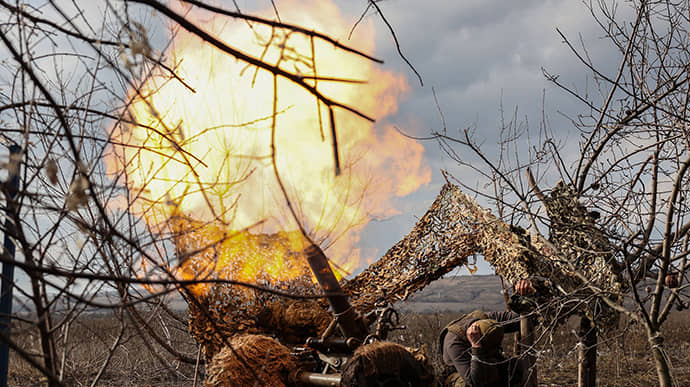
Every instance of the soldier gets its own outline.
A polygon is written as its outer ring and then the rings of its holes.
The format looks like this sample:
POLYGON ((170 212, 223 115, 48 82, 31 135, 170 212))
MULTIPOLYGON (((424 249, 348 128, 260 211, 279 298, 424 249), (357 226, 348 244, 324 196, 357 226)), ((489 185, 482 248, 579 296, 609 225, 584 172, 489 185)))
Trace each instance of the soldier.
MULTIPOLYGON (((440 340, 443 362, 448 365, 455 367, 455 371, 446 380, 445 386, 462 387, 502 387, 523 386, 527 378, 527 365, 525 361, 515 358, 505 359, 501 352, 501 345, 504 333, 516 332, 520 330, 520 315, 510 312, 488 312, 474 311, 452 322, 442 330, 440 340)), ((515 287, 515 291, 522 296, 530 294, 534 291, 529 280, 520 280, 515 287)))

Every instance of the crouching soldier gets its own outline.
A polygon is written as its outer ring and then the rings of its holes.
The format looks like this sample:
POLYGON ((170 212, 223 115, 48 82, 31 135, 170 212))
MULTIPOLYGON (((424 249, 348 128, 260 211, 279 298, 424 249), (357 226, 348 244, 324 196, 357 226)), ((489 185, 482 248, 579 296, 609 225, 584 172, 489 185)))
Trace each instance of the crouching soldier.
MULTIPOLYGON (((510 312, 488 312, 474 311, 452 322, 442 330, 440 337, 440 344, 444 363, 455 368, 455 372, 446 378, 445 385, 455 387, 503 387, 524 386, 528 376, 528 368, 526 360, 514 358, 508 359, 503 357, 501 346, 504 333, 516 332, 520 330, 520 315, 510 312)), ((515 291, 522 296, 533 292, 530 282, 522 279, 515 287, 515 291)))

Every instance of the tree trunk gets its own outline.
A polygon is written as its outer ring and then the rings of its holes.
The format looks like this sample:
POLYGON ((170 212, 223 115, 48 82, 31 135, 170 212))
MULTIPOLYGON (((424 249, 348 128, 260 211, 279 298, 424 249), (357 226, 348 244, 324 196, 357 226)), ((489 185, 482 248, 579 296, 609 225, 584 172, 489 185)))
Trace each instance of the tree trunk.
POLYGON ((534 352, 531 348, 534 344, 534 324, 530 318, 523 316, 520 322, 520 334, 521 354, 528 363, 528 378, 525 387, 537 387, 537 376, 536 359, 533 354, 534 352))
POLYGON ((580 325, 578 334, 579 338, 578 363, 578 387, 596 387, 596 381, 597 344, 597 329, 588 317, 582 316, 580 321, 580 325))
POLYGON ((650 346, 654 358, 658 376, 659 384, 660 387, 672 387, 673 385, 672 377, 668 361, 663 344, 663 338, 659 332, 653 332, 655 333, 648 332, 650 346))

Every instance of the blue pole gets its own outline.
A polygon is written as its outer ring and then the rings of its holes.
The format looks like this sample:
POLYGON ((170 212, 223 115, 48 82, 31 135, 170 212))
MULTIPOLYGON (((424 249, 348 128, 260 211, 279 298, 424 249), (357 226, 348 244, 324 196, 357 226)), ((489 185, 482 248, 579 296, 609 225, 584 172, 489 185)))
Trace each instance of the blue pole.
MULTIPOLYGON (((5 338, 10 339, 11 323, 10 318, 12 310, 12 293, 13 287, 14 265, 5 261, 2 265, 2 274, 0 292, 0 330, 5 338)), ((15 250, 15 246, 11 238, 15 233, 15 226, 11 216, 11 212, 10 207, 13 203, 19 189, 19 166, 9 173, 11 173, 8 177, 8 196, 6 206, 4 245, 6 252, 6 256, 14 259, 15 250)), ((0 387, 6 387, 8 383, 9 347, 5 341, 0 341, 0 387)), ((20 156, 21 149, 18 145, 14 144, 9 147, 10 153, 10 163, 13 163, 20 156)))

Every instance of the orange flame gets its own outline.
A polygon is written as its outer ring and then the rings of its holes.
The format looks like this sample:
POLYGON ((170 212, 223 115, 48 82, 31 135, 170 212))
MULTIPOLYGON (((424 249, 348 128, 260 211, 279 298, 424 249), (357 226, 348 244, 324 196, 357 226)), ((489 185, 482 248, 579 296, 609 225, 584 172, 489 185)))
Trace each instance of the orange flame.
MULTIPOLYGON (((322 245, 331 259, 346 270, 355 269, 359 262, 358 235, 372 216, 386 216, 397 212, 389 206, 392 197, 406 195, 430 181, 430 171, 423 158, 423 146, 398 134, 392 126, 375 125, 342 109, 335 112, 343 174, 335 177, 327 109, 309 93, 285 79, 278 79, 275 91, 271 74, 240 62, 183 31, 178 31, 166 56, 175 65, 177 74, 197 92, 156 69, 137 92, 132 90, 128 116, 141 125, 123 125, 112 132, 114 146, 105 161, 110 173, 126 176, 131 195, 129 210, 141 215, 153 229, 172 228, 178 232, 197 223, 206 224, 175 238, 179 256, 186 257, 184 251, 198 252, 178 266, 178 274, 185 278, 196 278, 210 268, 230 279, 253 280, 262 276, 270 281, 287 279, 304 274, 304 262, 299 264, 294 251, 301 251, 301 239, 294 236, 297 226, 279 189, 271 157, 274 90, 278 113, 275 118, 275 164, 301 222, 314 240, 322 245), (271 244, 269 256, 255 253, 265 247, 256 234, 278 234, 281 247, 271 244), (250 228, 252 234, 233 231, 250 228)), ((365 84, 319 80, 315 87, 326 96, 380 119, 397 111, 397 99, 409 89, 405 77, 378 69, 373 63, 338 49, 327 43, 294 33, 253 23, 238 22, 192 14, 188 17, 222 40, 247 53, 296 74, 366 80, 365 84)), ((293 2, 283 7, 282 20, 337 37, 348 31, 352 22, 344 20, 336 6, 323 1, 293 2)), ((366 52, 373 52, 373 26, 361 24, 349 45, 366 52)))

